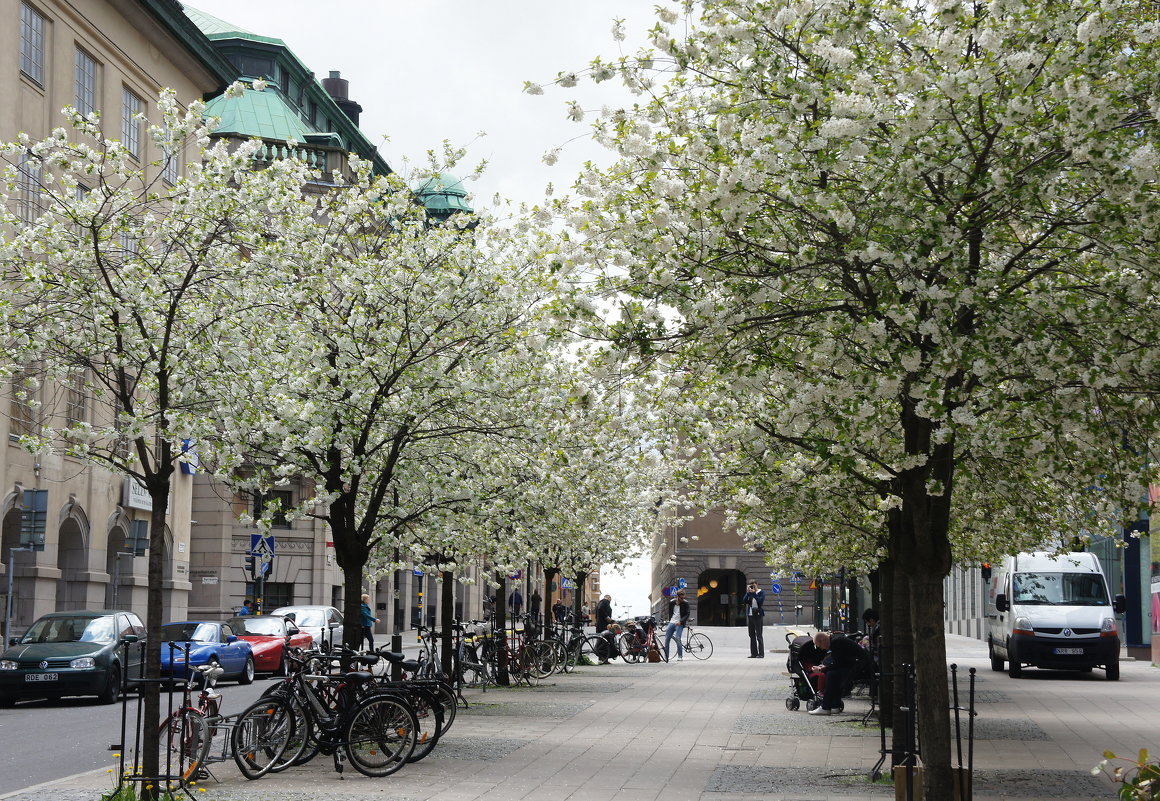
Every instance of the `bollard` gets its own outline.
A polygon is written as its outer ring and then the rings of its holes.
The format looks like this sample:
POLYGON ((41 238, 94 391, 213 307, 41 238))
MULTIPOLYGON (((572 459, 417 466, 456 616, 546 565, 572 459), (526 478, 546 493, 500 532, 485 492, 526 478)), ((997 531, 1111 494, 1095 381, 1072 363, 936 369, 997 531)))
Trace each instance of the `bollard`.
MULTIPOLYGON (((394 652, 402 652, 402 635, 397 633, 391 636, 390 650, 394 652)), ((402 680, 402 665, 396 662, 391 664, 391 680, 396 682, 402 680)))

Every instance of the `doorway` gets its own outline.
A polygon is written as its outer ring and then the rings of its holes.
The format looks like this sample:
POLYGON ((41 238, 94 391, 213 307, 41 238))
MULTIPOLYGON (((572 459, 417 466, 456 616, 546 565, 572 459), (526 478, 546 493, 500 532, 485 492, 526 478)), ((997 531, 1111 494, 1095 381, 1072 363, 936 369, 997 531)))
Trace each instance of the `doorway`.
POLYGON ((745 621, 738 604, 745 584, 745 576, 740 570, 710 569, 702 572, 698 577, 697 602, 697 626, 733 626, 744 625, 745 621))

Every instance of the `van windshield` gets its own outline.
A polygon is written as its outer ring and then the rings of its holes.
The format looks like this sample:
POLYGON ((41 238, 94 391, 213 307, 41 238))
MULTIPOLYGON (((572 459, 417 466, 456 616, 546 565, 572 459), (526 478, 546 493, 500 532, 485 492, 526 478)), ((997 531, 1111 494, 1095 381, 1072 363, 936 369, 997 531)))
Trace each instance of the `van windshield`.
POLYGON ((1038 573, 1026 572, 1014 574, 1012 578, 1012 593, 1013 603, 1028 605, 1101 606, 1109 605, 1103 574, 1091 573, 1038 573))

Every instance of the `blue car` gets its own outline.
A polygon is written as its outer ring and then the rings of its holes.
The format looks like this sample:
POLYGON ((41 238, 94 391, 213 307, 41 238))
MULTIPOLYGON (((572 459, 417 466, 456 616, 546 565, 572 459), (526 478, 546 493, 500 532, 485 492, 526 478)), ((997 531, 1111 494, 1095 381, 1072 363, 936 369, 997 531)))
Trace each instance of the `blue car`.
POLYGON ((241 684, 249 684, 254 680, 255 662, 250 643, 240 639, 229 624, 220 622, 188 621, 170 623, 162 626, 161 663, 161 675, 176 678, 187 678, 193 675, 194 669, 202 665, 217 664, 224 670, 223 678, 234 678, 241 684), (188 645, 188 662, 185 650, 188 645))

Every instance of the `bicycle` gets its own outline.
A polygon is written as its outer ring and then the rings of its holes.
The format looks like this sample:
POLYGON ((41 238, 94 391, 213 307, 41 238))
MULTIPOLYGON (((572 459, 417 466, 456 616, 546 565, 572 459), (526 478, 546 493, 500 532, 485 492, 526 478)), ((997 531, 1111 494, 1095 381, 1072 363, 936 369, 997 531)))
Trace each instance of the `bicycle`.
POLYGON ((694 633, 690 624, 685 629, 685 640, 683 644, 685 652, 700 660, 708 659, 713 654, 713 644, 710 638, 706 635, 700 632, 694 633))
POLYGON ((169 715, 159 728, 160 748, 166 763, 166 775, 173 775, 172 769, 176 767, 179 786, 204 775, 212 739, 217 730, 209 725, 210 719, 217 720, 220 716, 220 705, 221 695, 214 690, 215 681, 224 673, 223 667, 212 665, 204 665, 196 668, 196 672, 185 680, 181 706, 169 715), (191 703, 190 690, 193 683, 199 679, 202 687, 196 707, 191 703))
MULTIPOLYGON (((304 669, 312 656, 291 656, 295 669, 292 675, 272 689, 268 697, 259 702, 275 704, 286 709, 303 735, 293 737, 295 749, 278 760, 279 767, 305 763, 318 753, 333 755, 336 772, 343 772, 342 755, 360 772, 370 777, 383 777, 396 772, 409 760, 415 749, 420 725, 405 692, 381 688, 370 672, 352 671, 336 675, 307 673, 304 669)), ((379 661, 377 656, 353 656, 351 662, 366 664, 379 661)))

